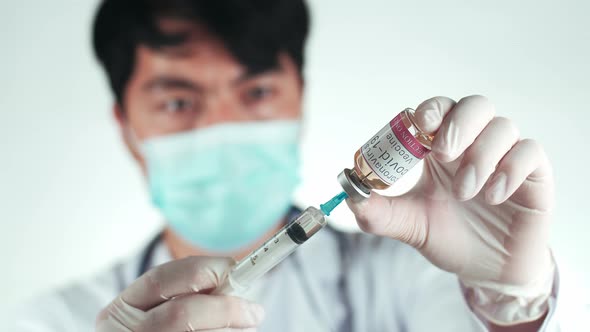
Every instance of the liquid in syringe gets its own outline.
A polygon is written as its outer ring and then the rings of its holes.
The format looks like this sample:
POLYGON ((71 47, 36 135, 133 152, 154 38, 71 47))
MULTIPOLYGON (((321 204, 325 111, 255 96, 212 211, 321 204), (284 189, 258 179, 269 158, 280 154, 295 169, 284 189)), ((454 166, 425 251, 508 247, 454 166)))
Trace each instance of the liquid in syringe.
POLYGON ((309 207, 302 212, 294 221, 286 225, 273 236, 258 248, 241 260, 229 271, 223 284, 216 289, 212 294, 237 295, 245 291, 252 283, 286 258, 296 249, 319 231, 326 226, 327 222, 325 217, 330 215, 331 211, 344 200, 347 198, 346 193, 340 193, 318 209, 314 207, 309 207))

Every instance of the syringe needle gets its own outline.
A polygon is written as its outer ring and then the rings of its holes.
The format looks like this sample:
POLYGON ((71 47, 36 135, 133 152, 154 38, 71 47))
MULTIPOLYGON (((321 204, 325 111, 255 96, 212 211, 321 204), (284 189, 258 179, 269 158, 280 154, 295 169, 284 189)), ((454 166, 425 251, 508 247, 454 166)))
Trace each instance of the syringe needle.
POLYGON ((324 204, 321 204, 320 207, 321 211, 327 216, 329 216, 332 211, 343 201, 348 198, 348 196, 346 192, 342 192, 337 195, 324 204))

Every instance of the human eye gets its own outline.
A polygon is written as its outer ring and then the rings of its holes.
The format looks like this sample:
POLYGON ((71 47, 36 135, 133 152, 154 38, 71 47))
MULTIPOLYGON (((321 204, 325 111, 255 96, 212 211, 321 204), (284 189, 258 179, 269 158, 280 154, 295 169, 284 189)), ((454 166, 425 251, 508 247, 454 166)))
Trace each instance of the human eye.
POLYGON ((173 98, 168 98, 163 101, 160 106, 160 110, 166 113, 171 115, 191 112, 195 111, 196 105, 195 101, 188 98, 176 97, 171 97, 173 98))
POLYGON ((268 85, 257 84, 246 88, 246 89, 243 95, 244 102, 248 105, 253 105, 262 102, 271 98, 275 95, 275 90, 272 86, 268 85))

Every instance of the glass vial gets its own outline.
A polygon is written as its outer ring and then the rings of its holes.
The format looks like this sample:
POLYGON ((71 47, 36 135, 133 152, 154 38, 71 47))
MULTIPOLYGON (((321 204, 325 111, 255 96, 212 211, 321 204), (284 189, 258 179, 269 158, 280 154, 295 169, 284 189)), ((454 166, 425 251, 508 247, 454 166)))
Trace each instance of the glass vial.
POLYGON ((369 197, 372 189, 382 190, 387 188, 404 175, 419 162, 430 152, 433 136, 426 133, 415 123, 415 110, 407 108, 395 117, 355 153, 353 169, 344 169, 338 176, 338 180, 344 190, 353 201, 359 201, 369 197))

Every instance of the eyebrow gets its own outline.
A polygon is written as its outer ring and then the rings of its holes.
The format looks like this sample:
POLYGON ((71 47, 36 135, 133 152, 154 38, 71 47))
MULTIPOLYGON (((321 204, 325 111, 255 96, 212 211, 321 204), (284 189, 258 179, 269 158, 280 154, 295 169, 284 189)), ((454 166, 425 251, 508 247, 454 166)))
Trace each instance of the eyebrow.
MULTIPOLYGON (((184 78, 168 76, 160 76, 150 80, 143 85, 143 89, 147 91, 157 89, 155 88, 168 89, 179 89, 194 92, 203 92, 205 89, 198 84, 184 78)), ((254 71, 247 71, 232 81, 232 85, 239 85, 239 84, 254 78, 264 75, 281 72, 280 68, 275 67, 262 70, 254 71)))
POLYGON ((260 70, 252 71, 254 70, 249 70, 244 73, 237 78, 232 82, 233 85, 237 85, 244 82, 257 77, 269 74, 273 74, 278 73, 282 70, 278 66, 276 67, 268 68, 260 70))
POLYGON ((150 80, 144 84, 143 89, 146 90, 152 90, 157 88, 170 89, 180 89, 189 91, 194 92, 200 92, 204 90, 201 86, 186 79, 178 77, 161 76, 150 80))

